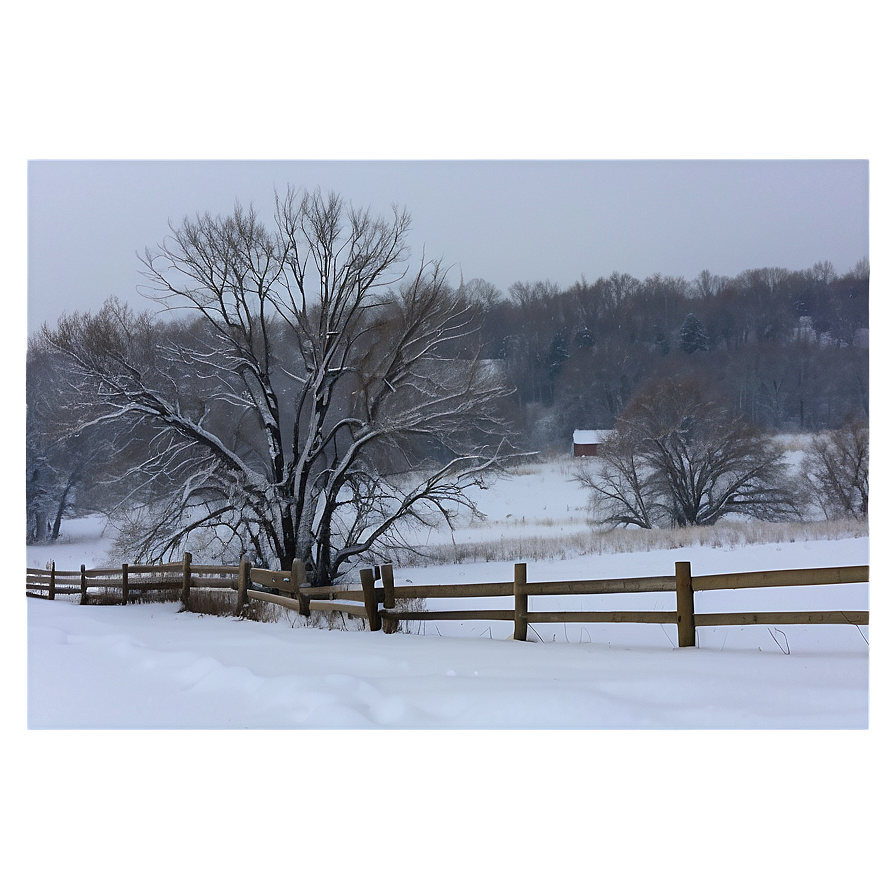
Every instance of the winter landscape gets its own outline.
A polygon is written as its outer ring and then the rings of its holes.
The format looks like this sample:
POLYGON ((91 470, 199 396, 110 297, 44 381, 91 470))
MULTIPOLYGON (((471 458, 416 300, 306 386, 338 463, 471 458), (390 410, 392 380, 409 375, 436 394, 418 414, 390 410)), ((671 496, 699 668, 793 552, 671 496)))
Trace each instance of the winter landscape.
MULTIPOLYGON (((405 623, 412 630, 387 636, 380 632, 311 628, 287 611, 274 624, 178 613, 179 603, 105 608, 29 599, 29 725, 34 728, 583 729, 861 729, 869 726, 869 628, 846 625, 699 628, 697 648, 678 649, 674 625, 582 624, 532 626, 528 643, 510 641, 512 623, 494 621, 405 623)), ((529 581, 671 575, 676 560, 690 560, 694 574, 868 564, 870 542, 860 527, 821 524, 805 542, 807 530, 781 524, 728 525, 702 532, 615 533, 601 537, 587 523, 586 494, 570 473, 591 459, 557 458, 527 465, 476 494, 484 518, 457 529, 420 530, 442 563, 396 567, 396 581, 423 584, 512 580, 514 558, 529 560, 529 581)), ((868 609, 868 585, 844 585, 697 594, 697 611, 868 609)), ((110 539, 101 517, 69 521, 61 544, 28 547, 28 566, 42 566, 52 558, 59 568, 102 565, 110 539)), ((531 598, 531 609, 674 609, 674 593, 564 598, 531 598)), ((507 599, 479 599, 476 606, 507 606, 507 599)))
MULTIPOLYGON (((111 295, 98 311, 64 313, 31 336, 27 357, 26 471, 29 566, 175 562, 190 552, 196 563, 292 570, 313 588, 357 581, 361 565, 391 561, 398 583, 508 582, 515 561, 528 562, 528 582, 671 575, 681 559, 698 575, 868 564, 868 258, 839 274, 830 261, 804 269, 750 268, 735 276, 634 276, 617 272, 563 288, 548 281, 512 283, 507 294, 480 278, 455 281, 440 259, 423 257, 410 267, 412 214, 398 207, 377 215, 335 192, 292 185, 274 197, 272 221, 237 199, 230 213, 187 216, 140 258, 141 295, 157 308, 152 314, 111 295), (590 433, 591 443, 573 446, 577 433, 590 433)), ((694 650, 680 650, 667 625, 532 625, 526 643, 508 643, 508 625, 430 622, 394 635, 319 629, 283 612, 274 624, 183 616, 172 606, 77 608, 60 603, 30 606, 29 724, 36 728, 338 728, 457 729, 770 728, 859 729, 868 727, 868 633, 861 626, 705 627, 694 650)), ((822 586, 698 594, 698 611, 867 610, 867 587, 822 586)), ((530 610, 671 610, 670 595, 531 600, 530 610)))

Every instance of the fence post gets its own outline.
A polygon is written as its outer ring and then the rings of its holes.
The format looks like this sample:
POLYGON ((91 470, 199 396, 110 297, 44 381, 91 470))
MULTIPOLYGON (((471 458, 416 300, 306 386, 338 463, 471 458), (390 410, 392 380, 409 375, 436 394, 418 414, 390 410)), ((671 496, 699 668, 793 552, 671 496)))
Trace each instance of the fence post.
POLYGON ((526 590, 527 572, 526 563, 517 563, 514 567, 514 628, 513 639, 525 641, 527 637, 528 617, 528 595, 526 590))
POLYGON ((248 598, 247 595, 250 573, 251 564, 247 554, 243 554, 240 559, 237 586, 236 616, 242 615, 246 608, 248 598))
POLYGON ((305 580, 304 571, 304 565, 297 557, 293 561, 291 569, 291 584, 293 589, 294 597, 299 601, 300 607, 299 614, 305 617, 310 617, 311 613, 310 608, 310 594, 301 592, 301 586, 305 580))
POLYGON ((677 622, 679 647, 692 647, 696 645, 696 638, 694 614, 694 593, 692 585, 691 567, 689 562, 676 562, 675 567, 677 606, 677 622))
POLYGON ((80 605, 86 605, 88 602, 86 568, 85 564, 81 564, 80 571, 80 591, 81 589, 80 605))
POLYGON ((56 584, 55 586, 56 571, 55 560, 51 564, 49 585, 48 594, 49 600, 55 600, 55 592, 56 584))
POLYGON ((365 568, 360 571, 361 582, 364 593, 364 599, 365 607, 371 631, 375 631, 380 630, 382 623, 378 610, 378 605, 375 588, 374 570, 365 568))
POLYGON ((123 604, 127 605, 129 598, 128 568, 128 563, 122 563, 122 598, 123 604))
MULTIPOLYGON (((394 574, 392 564, 383 564, 381 570, 381 574, 384 592, 383 609, 395 609, 394 574)), ((384 633, 389 634, 393 633, 397 630, 398 624, 398 620, 386 618, 383 622, 383 629, 384 633)))
POLYGON ((185 552, 183 562, 182 595, 182 602, 184 611, 189 611, 190 607, 191 571, 192 554, 189 552, 185 552))

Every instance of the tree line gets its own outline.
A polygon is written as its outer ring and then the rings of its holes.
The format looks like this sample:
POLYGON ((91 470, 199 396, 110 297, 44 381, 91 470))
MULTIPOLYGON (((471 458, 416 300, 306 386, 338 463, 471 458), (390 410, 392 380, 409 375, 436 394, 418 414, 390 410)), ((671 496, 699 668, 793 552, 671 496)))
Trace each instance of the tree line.
MULTIPOLYGON (((480 279, 451 286, 441 263, 424 259, 412 263, 406 246, 411 217, 401 209, 380 217, 339 197, 291 188, 276 200, 274 222, 267 226, 238 203, 230 215, 187 217, 141 259, 145 294, 176 315, 139 314, 113 297, 96 313, 67 314, 28 341, 26 463, 29 539, 55 538, 66 512, 99 510, 112 516, 130 557, 151 562, 191 550, 228 561, 248 552, 261 564, 288 569, 298 557, 311 584, 329 584, 359 558, 400 542, 407 523, 426 527, 475 506, 473 489, 515 457, 547 448, 568 448, 573 428, 618 429, 603 453, 609 471, 615 460, 641 477, 642 522, 622 518, 617 505, 605 519, 620 524, 712 522, 685 511, 681 493, 668 500, 657 491, 659 465, 632 436, 639 406, 664 383, 687 383, 693 401, 712 403, 711 419, 743 436, 737 457, 751 456, 763 471, 764 509, 784 513, 790 504, 775 492, 776 463, 764 454, 758 430, 830 430, 867 416, 868 264, 840 276, 825 262, 801 273, 765 268, 730 279, 703 272, 694 282, 657 275, 644 281, 618 274, 563 289, 547 282, 513 284, 506 295, 480 279)), ((741 488, 720 512, 748 506, 741 488)), ((725 476, 713 478, 714 495, 725 476)))
POLYGON ((730 278, 704 271, 692 281, 658 274, 644 280, 616 272, 590 283, 583 279, 565 290, 548 281, 512 284, 506 297, 490 285, 475 280, 467 289, 484 308, 482 337, 486 356, 502 359, 513 384, 524 428, 540 447, 567 445, 574 429, 610 429, 643 384, 682 375, 702 377, 724 393, 728 405, 741 417, 766 429, 815 432, 840 427, 850 415, 868 414, 869 375, 868 362, 869 266, 866 259, 840 276, 827 261, 798 272, 773 267, 749 270, 730 278))

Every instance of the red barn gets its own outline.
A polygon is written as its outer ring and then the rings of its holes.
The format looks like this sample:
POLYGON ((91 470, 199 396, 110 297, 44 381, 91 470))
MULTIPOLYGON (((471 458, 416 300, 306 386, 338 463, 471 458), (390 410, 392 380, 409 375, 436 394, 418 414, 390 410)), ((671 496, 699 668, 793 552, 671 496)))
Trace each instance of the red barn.
POLYGON ((598 431, 592 430, 575 430, 573 434, 573 456, 577 457, 586 456, 596 456, 597 452, 598 436, 598 431))

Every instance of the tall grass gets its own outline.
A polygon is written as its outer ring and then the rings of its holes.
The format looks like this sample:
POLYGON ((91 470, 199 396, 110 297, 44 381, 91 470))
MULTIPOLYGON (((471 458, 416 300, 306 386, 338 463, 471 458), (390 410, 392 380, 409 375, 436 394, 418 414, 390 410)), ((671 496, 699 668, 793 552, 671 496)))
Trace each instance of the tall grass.
POLYGON ((411 548, 394 548, 390 551, 392 563, 405 567, 483 562, 502 562, 562 560, 588 555, 628 553, 699 546, 722 549, 761 544, 774 544, 864 537, 868 535, 867 521, 845 520, 823 520, 806 522, 725 521, 710 527, 640 530, 626 529, 602 530, 595 528, 554 535, 508 531, 495 538, 487 538, 467 543, 445 544, 411 548))

